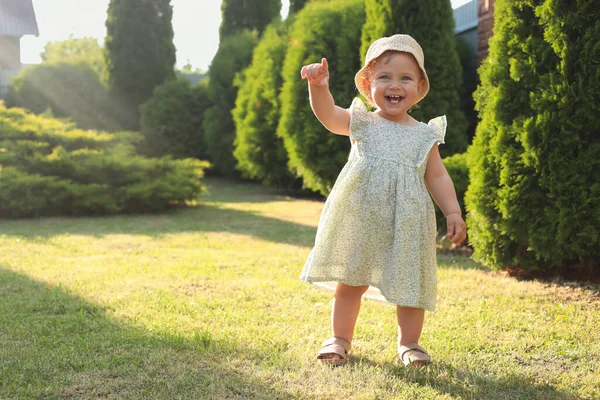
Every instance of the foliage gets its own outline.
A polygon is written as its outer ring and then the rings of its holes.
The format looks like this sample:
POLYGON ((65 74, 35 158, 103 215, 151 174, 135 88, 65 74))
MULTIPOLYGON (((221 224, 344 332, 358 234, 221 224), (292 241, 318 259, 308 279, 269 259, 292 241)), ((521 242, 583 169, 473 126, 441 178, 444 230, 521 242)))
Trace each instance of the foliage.
MULTIPOLYGON (((468 152, 455 154, 444 158, 442 160, 453 182, 460 208, 464 216, 465 210, 465 204, 464 199, 469 183, 469 175, 468 152)), ((446 218, 437 205, 436 206, 436 215, 438 232, 446 234, 446 218)))
POLYGON ((213 105, 205 112, 203 124, 207 151, 216 171, 216 172, 227 176, 236 176, 236 161, 233 156, 235 135, 235 126, 231 112, 235 105, 238 89, 234 84, 235 75, 244 69, 251 63, 253 50, 257 42, 257 34, 247 31, 241 33, 228 37, 221 42, 216 54, 212 61, 209 71, 209 96, 213 105))
POLYGON ((454 41, 454 22, 451 4, 448 0, 365 0, 366 19, 362 32, 361 58, 363 62, 369 45, 375 40, 383 36, 390 36, 397 33, 410 34, 421 46, 425 56, 425 66, 430 82, 430 92, 411 114, 416 120, 427 121, 440 115, 447 115, 448 125, 445 146, 440 147, 441 156, 464 152, 467 147, 467 121, 461 109, 457 106, 460 102, 462 75, 461 67, 454 41))
POLYGON ((219 30, 220 39, 222 40, 229 36, 238 34, 245 30, 257 30, 260 34, 266 27, 269 24, 280 15, 281 5, 281 0, 222 0, 221 4, 222 20, 219 30))
POLYGON ((18 218, 57 215, 92 215, 124 213, 156 212, 196 198, 204 188, 199 181, 206 163, 191 159, 175 161, 169 158, 149 159, 137 155, 134 149, 140 138, 138 134, 128 133, 113 134, 91 131, 82 131, 60 121, 33 115, 17 108, 8 109, 0 102, 0 217, 18 218))
POLYGON ((302 177, 306 188, 326 194, 330 191, 340 170, 347 160, 349 148, 349 141, 347 137, 335 135, 326 130, 314 116, 308 100, 307 83, 299 78, 299 73, 302 66, 309 63, 318 62, 324 57, 328 58, 330 74, 330 90, 339 106, 348 107, 356 93, 353 81, 355 73, 360 69, 359 60, 356 49, 360 46, 360 28, 364 21, 364 8, 361 0, 346 1, 336 1, 308 3, 303 10, 299 12, 291 28, 290 43, 283 67, 284 83, 281 96, 281 117, 278 127, 277 134, 282 137, 289 156, 289 166, 297 175, 302 177))
POLYGON ((125 128, 136 131, 139 127, 139 106, 150 98, 155 87, 168 80, 174 79, 175 49, 173 42, 172 7, 169 0, 110 0, 106 24, 107 34, 105 41, 106 81, 113 101, 125 110, 126 114, 122 123, 125 128))
POLYGON ((193 86, 188 80, 181 78, 174 81, 169 81, 156 88, 153 96, 141 106, 141 130, 144 140, 141 146, 145 154, 154 157, 168 155, 178 158, 190 158, 205 159, 207 155, 204 142, 204 132, 202 123, 206 109, 211 106, 206 85, 193 86))
POLYGON ((112 103, 105 88, 100 81, 99 77, 86 61, 72 62, 52 62, 48 61, 25 68, 12 80, 7 94, 6 103, 8 107, 22 107, 39 114, 49 109, 55 117, 69 118, 83 129, 117 130, 119 126, 114 117, 120 112, 112 103))
POLYGON ((460 88, 460 107, 467 120, 467 126, 466 131, 469 144, 475 135, 475 131, 478 121, 477 111, 475 109, 474 93, 477 87, 479 78, 477 71, 477 53, 472 49, 464 38, 459 36, 455 36, 456 49, 458 54, 462 69, 462 84, 460 88))
POLYGON ((236 107, 232 112, 236 128, 236 134, 234 155, 238 162, 237 167, 241 172, 243 176, 261 181, 289 187, 294 180, 287 167, 287 154, 282 140, 276 134, 277 126, 280 116, 279 92, 283 82, 281 72, 288 44, 287 28, 283 23, 277 22, 267 27, 262 37, 254 51, 252 63, 239 78, 239 89, 236 101, 236 107))
POLYGON ((518 268, 530 271, 559 271, 563 273, 578 270, 598 273, 600 258, 600 235, 598 229, 600 218, 600 185, 597 172, 600 166, 600 148, 597 118, 600 99, 600 82, 597 68, 600 51, 596 38, 600 35, 600 10, 591 2, 579 1, 576 8, 568 1, 551 0, 525 1, 503 1, 495 4, 495 36, 490 42, 490 54, 481 68, 481 85, 477 92, 477 106, 482 120, 470 151, 472 158, 471 180, 466 199, 470 214, 468 220, 476 258, 493 268, 518 268))
POLYGON ((84 63, 88 64, 96 73, 99 77, 103 77, 105 70, 104 51, 102 46, 98 43, 98 39, 90 37, 76 38, 71 34, 67 40, 60 41, 48 42, 44 47, 44 51, 41 55, 43 62, 58 62, 75 63, 79 64, 84 63))
POLYGON ((294 14, 300 11, 305 5, 308 1, 309 0, 290 0, 289 3, 289 15, 294 14))

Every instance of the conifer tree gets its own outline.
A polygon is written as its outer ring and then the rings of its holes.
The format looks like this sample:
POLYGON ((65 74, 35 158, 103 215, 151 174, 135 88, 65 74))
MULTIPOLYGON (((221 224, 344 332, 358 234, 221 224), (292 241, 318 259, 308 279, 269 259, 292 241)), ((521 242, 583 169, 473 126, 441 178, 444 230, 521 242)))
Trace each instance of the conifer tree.
POLYGON ((440 153, 444 156, 465 151, 467 147, 467 120, 459 106, 462 80, 462 71, 454 40, 454 21, 450 0, 365 0, 366 19, 362 32, 361 57, 363 61, 369 45, 375 40, 383 36, 390 36, 398 33, 409 34, 422 46, 425 57, 425 64, 431 87, 429 94, 411 113, 414 118, 425 122, 440 115, 447 115, 448 123, 445 145, 440 146, 440 153))
POLYGON ((597 172, 600 165, 600 145, 598 141, 597 106, 600 102, 600 85, 597 74, 597 61, 600 57, 597 38, 600 33, 600 12, 592 1, 580 1, 575 8, 566 0, 498 0, 495 4, 495 26, 489 54, 481 69, 481 85, 476 94, 477 106, 482 120, 477 129, 473 145, 469 151, 471 158, 470 184, 466 198, 471 241, 475 248, 475 257, 490 267, 570 272, 576 269, 599 275, 600 245, 598 226, 600 219, 600 186, 597 172))
POLYGON ((107 34, 105 41, 106 80, 113 100, 124 108, 125 119, 122 124, 128 129, 139 129, 139 106, 152 96, 154 88, 167 80, 174 79, 175 49, 173 42, 172 11, 170 0, 110 0, 106 22, 107 34))
POLYGON ((244 30, 256 30, 261 34, 265 27, 269 24, 278 16, 281 10, 281 0, 222 0, 221 6, 222 16, 222 21, 219 30, 221 40, 228 36, 236 34, 244 30))
POLYGON ((209 96, 213 106, 206 110, 203 123, 204 131, 204 136, 209 157, 217 174, 233 177, 238 175, 236 168, 237 160, 233 157, 235 134, 235 126, 231 112, 235 105, 238 89, 233 83, 237 73, 245 69, 251 63, 253 50, 257 43, 257 34, 246 30, 228 37, 221 42, 209 70, 209 96))
POLYGON ((279 94, 283 82, 281 72, 288 44, 287 26, 283 23, 277 22, 268 26, 254 52, 252 63, 244 72, 239 82, 240 86, 233 115, 236 127, 236 135, 234 155, 238 162, 237 167, 244 176, 267 183, 272 183, 281 186, 288 187, 293 183, 294 179, 287 167, 287 154, 281 138, 277 137, 276 131, 280 116, 279 94))
POLYGON ((297 15, 291 29, 289 46, 284 63, 283 71, 284 83, 281 95, 281 118, 279 122, 277 133, 283 140, 288 153, 290 168, 298 175, 302 177, 305 187, 323 194, 328 194, 343 165, 347 161, 350 144, 348 138, 333 134, 325 129, 314 116, 309 104, 307 83, 299 77, 301 66, 319 61, 325 56, 329 63, 330 79, 329 88, 339 106, 349 107, 356 92, 354 85, 354 75, 360 68, 360 59, 357 53, 360 43, 360 31, 364 21, 364 6, 362 0, 333 0, 328 2, 309 2, 297 15))

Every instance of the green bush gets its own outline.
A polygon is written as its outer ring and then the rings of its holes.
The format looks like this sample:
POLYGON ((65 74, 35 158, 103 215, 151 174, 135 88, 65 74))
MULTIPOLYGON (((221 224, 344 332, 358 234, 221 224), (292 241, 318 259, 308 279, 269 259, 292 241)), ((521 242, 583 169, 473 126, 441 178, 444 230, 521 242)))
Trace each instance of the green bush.
POLYGON ((291 186, 295 179, 287 168, 287 155, 282 139, 276 135, 277 126, 280 116, 279 94, 282 84, 281 70, 288 45, 287 27, 283 23, 278 22, 267 27, 254 52, 252 63, 240 76, 239 83, 240 87, 236 101, 236 107, 232 112, 236 127, 236 134, 234 155, 238 162, 237 169, 241 171, 243 177, 254 179, 269 184, 274 184, 285 187, 291 186))
POLYGON ((196 199, 203 189, 200 180, 207 163, 192 159, 176 160, 166 157, 156 159, 144 158, 135 153, 135 145, 139 140, 139 134, 112 134, 77 130, 72 125, 59 121, 30 114, 21 109, 14 108, 8 109, 0 102, 0 217, 31 217, 57 215, 96 215, 122 213, 154 212, 164 210, 172 206, 196 199))
POLYGON ((421 45, 425 58, 425 66, 430 82, 430 90, 428 94, 411 113, 414 118, 424 122, 441 115, 447 115, 448 123, 445 146, 439 146, 442 157, 465 151, 468 145, 467 132, 467 120, 459 105, 462 92, 462 70, 454 39, 454 22, 451 4, 448 0, 365 0, 366 18, 362 31, 361 58, 363 62, 368 46, 375 40, 383 36, 390 36, 398 33, 409 34, 421 45))
POLYGON ((83 62, 76 63, 58 62, 47 62, 40 64, 26 67, 11 81, 5 103, 9 107, 22 107, 39 114, 50 109, 53 115, 57 117, 70 119, 83 129, 96 129, 113 131, 119 128, 118 122, 114 117, 118 111, 109 99, 107 90, 102 84, 99 77, 91 67, 83 62))
POLYGON ((144 140, 140 147, 145 155, 156 157, 166 155, 170 155, 176 158, 188 158, 207 159, 207 154, 204 142, 204 130, 202 124, 205 110, 211 105, 206 86, 202 84, 194 86, 186 79, 180 79, 168 82, 156 88, 154 94, 149 101, 143 104, 141 108, 141 130, 144 140))
POLYGON ((600 146, 596 119, 600 102, 600 83, 597 66, 600 54, 597 38, 600 34, 600 10, 592 1, 580 1, 575 8, 569 1, 511 1, 501 0, 495 4, 495 34, 490 43, 489 57, 481 68, 481 85, 476 94, 481 120, 470 152, 472 156, 471 180, 466 199, 469 212, 468 223, 476 258, 492 268, 518 268, 530 271, 572 271, 595 268, 597 275, 600 271, 600 235, 598 229, 600 218, 600 185, 597 172, 600 166, 600 146))
MULTIPOLYGON (((466 153, 455 154, 451 156, 443 158, 443 162, 454 184, 457 197, 461 209, 465 214, 465 204, 464 199, 469 183, 469 177, 468 154, 466 153)), ((446 233, 446 218, 436 204, 436 211, 438 231, 444 234, 446 233)))
POLYGON ((236 130, 231 111, 235 106, 238 89, 234 84, 235 75, 242 71, 251 63, 253 50, 257 42, 257 34, 248 31, 244 31, 235 35, 229 36, 221 42, 218 50, 212 61, 209 72, 209 96, 213 105, 205 111, 203 124, 205 141, 209 156, 216 173, 232 177, 238 175, 236 168, 237 162, 233 155, 236 130))
POLYGON ((152 95, 155 88, 167 81, 175 79, 176 50, 173 41, 174 34, 172 24, 173 9, 170 0, 109 0, 106 22, 106 36, 104 42, 106 69, 105 79, 113 102, 120 107, 119 119, 121 126, 129 130, 139 130, 140 124, 139 106, 147 101, 152 95))
POLYGON ((330 90, 337 104, 343 107, 349 107, 356 94, 353 77, 360 68, 360 61, 357 51, 360 45, 360 28, 364 21, 364 6, 361 0, 344 1, 340 0, 333 0, 329 2, 309 2, 297 15, 290 32, 290 42, 283 68, 284 83, 281 95, 281 116, 276 134, 283 138, 289 159, 289 167, 303 179, 305 187, 325 195, 330 191, 342 167, 347 161, 350 143, 347 137, 336 135, 326 130, 315 117, 309 104, 307 82, 300 79, 300 70, 303 65, 321 61, 321 57, 326 57, 329 63, 330 77, 330 90))

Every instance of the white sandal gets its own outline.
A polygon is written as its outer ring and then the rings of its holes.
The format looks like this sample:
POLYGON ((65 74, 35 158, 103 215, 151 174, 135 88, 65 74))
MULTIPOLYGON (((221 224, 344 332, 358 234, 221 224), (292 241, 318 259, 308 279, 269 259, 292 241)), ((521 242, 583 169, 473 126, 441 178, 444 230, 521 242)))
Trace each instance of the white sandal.
POLYGON ((398 352, 400 359, 406 367, 413 365, 420 367, 425 365, 431 363, 431 358, 427 351, 416 343, 408 343, 400 346, 399 345, 398 352), (423 362, 424 365, 417 365, 418 362, 423 362))
POLYGON ((344 364, 347 359, 347 355, 351 348, 351 343, 341 338, 333 337, 332 338, 325 340, 322 344, 323 347, 319 350, 317 360, 321 363, 328 364, 332 364, 336 366, 340 366, 344 364), (340 356, 340 359, 324 358, 325 354, 336 354, 340 356))

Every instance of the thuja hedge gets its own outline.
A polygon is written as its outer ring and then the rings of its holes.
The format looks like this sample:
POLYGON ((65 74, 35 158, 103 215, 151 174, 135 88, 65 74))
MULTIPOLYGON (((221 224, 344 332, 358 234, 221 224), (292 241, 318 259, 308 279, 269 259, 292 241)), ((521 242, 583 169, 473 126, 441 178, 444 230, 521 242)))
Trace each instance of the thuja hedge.
POLYGON ((598 121, 600 98, 599 60, 600 10, 594 1, 578 1, 575 8, 572 1, 550 0, 498 0, 495 4, 494 36, 490 42, 490 53, 481 70, 481 85, 476 94, 477 105, 482 119, 470 150, 471 180, 466 199, 469 212, 468 223, 476 259, 493 268, 513 268, 536 272, 558 271, 562 273, 600 274, 600 184, 598 178, 600 163, 600 149, 598 121))
POLYGON ((329 88, 338 105, 345 108, 350 106, 352 100, 357 94, 354 84, 354 75, 360 68, 360 59, 357 50, 360 46, 361 28, 364 22, 364 5, 362 0, 343 1, 333 0, 329 2, 310 2, 299 12, 290 32, 290 41, 283 68, 284 82, 281 97, 281 116, 276 134, 283 138, 289 159, 289 167, 297 174, 302 177, 305 187, 325 195, 330 191, 339 172, 347 160, 350 143, 347 137, 336 135, 326 130, 314 116, 309 103, 307 85, 306 81, 300 79, 300 70, 303 65, 320 61, 324 57, 328 58, 330 77, 329 88))
POLYGON ((192 159, 174 160, 168 157, 156 159, 140 157, 135 151, 135 146, 140 140, 139 134, 131 133, 111 134, 77 129, 74 125, 32 114, 17 108, 8 109, 0 101, 0 217, 20 218, 27 217, 69 215, 100 215, 109 214, 155 212, 196 199, 203 189, 200 179, 208 163, 192 159))
POLYGON ((275 184, 280 186, 289 187, 295 180, 287 167, 288 158, 282 139, 276 135, 277 126, 280 116, 279 92, 283 83, 281 72, 288 44, 288 26, 281 22, 275 22, 267 27, 255 49, 251 65, 240 75, 237 82, 240 86, 236 101, 236 106, 232 111, 236 128, 236 136, 234 144, 234 155, 237 160, 237 169, 242 172, 242 176, 260 181, 267 184, 275 184))

